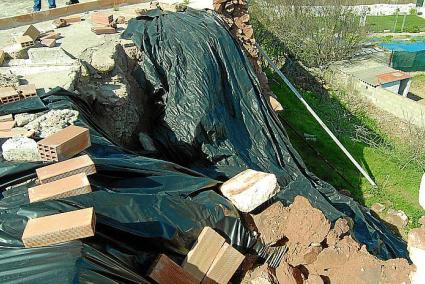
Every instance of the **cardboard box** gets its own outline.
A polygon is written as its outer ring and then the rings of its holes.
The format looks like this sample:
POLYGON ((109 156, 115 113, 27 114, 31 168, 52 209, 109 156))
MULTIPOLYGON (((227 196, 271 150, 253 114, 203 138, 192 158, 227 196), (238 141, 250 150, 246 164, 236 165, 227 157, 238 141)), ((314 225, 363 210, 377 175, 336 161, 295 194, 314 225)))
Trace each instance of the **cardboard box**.
POLYGON ((91 14, 91 18, 92 24, 97 24, 106 26, 107 25, 112 23, 113 21, 113 15, 100 12, 96 12, 91 14))
POLYGON ((67 177, 77 174, 81 173, 85 173, 87 176, 96 173, 95 165, 92 160, 88 155, 84 155, 75 158, 43 167, 36 170, 37 176, 41 183, 47 183, 67 177))
POLYGON ((148 276, 157 283, 164 284, 176 284, 174 283, 183 284, 199 284, 199 281, 187 272, 165 255, 161 254, 156 260, 148 272, 148 276))
POLYGON ((47 216, 29 220, 23 233, 22 240, 26 248, 47 246, 69 241, 94 236, 95 232, 95 216, 93 207, 59 214, 47 216))
POLYGON ((23 34, 23 36, 29 36, 33 41, 37 40, 41 33, 39 30, 32 25, 31 24, 23 34))
POLYGON ((85 173, 81 173, 79 174, 63 178, 52 182, 29 188, 28 192, 30 203, 46 200, 57 199, 74 196, 89 193, 92 191, 89 181, 85 173))
POLYGON ((91 146, 89 130, 85 128, 71 125, 48 137, 38 142, 38 149, 42 160, 47 161, 62 161, 66 159, 70 158, 81 152, 91 146))

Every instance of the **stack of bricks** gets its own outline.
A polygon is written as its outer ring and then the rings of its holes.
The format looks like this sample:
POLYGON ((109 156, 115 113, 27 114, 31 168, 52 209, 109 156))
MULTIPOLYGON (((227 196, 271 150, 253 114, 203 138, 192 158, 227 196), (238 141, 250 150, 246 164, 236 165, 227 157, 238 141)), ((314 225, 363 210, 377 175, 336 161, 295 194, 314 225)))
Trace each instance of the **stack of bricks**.
POLYGON ((37 142, 38 150, 40 156, 43 161, 63 161, 74 156, 79 153, 91 146, 89 130, 85 128, 72 125, 55 133, 37 142))
POLYGON ((22 85, 15 89, 14 87, 4 87, 0 88, 0 104, 5 104, 14 102, 36 96, 37 94, 35 85, 31 84, 29 85, 22 85))
MULTIPOLYGON (((40 168, 36 170, 39 185, 32 187, 28 189, 28 195, 30 203, 65 198, 85 194, 92 192, 91 186, 87 176, 96 173, 96 169, 94 163, 88 155, 84 155, 75 158, 40 168)), ((41 247, 93 236, 95 232, 95 217, 93 208, 88 208, 70 212, 57 214, 49 216, 37 218, 29 220, 25 228, 22 238, 25 247, 41 247)))
POLYGON ((250 23, 250 16, 248 12, 248 5, 246 0, 213 0, 213 9, 222 17, 224 21, 229 27, 232 34, 238 41, 245 52, 248 56, 254 68, 260 83, 262 92, 269 100, 271 107, 276 111, 281 111, 283 109, 279 102, 273 97, 275 97, 270 88, 268 80, 259 63, 259 52, 256 46, 256 42, 252 25, 250 23))
POLYGON ((218 284, 228 284, 230 280, 237 270, 245 258, 245 256, 228 244, 224 238, 211 228, 205 227, 200 234, 196 242, 191 250, 187 255, 181 267, 175 263, 165 255, 161 255, 156 261, 149 271, 148 276, 157 283, 166 284, 180 283, 195 284, 207 284, 211 283, 218 284))
POLYGON ((91 14, 91 21, 93 26, 92 31, 93 32, 98 35, 103 34, 111 34, 116 33, 116 27, 117 29, 116 23, 114 23, 113 15, 111 14, 104 13, 100 12, 96 12, 91 14))

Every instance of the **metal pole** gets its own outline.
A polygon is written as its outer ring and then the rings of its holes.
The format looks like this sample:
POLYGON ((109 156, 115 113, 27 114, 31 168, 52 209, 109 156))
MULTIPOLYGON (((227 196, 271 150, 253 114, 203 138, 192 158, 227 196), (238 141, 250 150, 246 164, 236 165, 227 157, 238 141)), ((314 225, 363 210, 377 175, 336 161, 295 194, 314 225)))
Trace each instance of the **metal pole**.
POLYGON ((277 67, 260 46, 257 43, 257 46, 260 52, 275 71, 282 79, 285 83, 303 104, 316 120, 326 132, 343 152, 373 187, 377 186, 373 180, 354 158, 342 144, 338 139, 326 125, 309 105, 295 87, 277 67))
POLYGON ((401 30, 402 33, 404 31, 405 21, 406 21, 407 14, 408 13, 404 14, 402 25, 401 30))

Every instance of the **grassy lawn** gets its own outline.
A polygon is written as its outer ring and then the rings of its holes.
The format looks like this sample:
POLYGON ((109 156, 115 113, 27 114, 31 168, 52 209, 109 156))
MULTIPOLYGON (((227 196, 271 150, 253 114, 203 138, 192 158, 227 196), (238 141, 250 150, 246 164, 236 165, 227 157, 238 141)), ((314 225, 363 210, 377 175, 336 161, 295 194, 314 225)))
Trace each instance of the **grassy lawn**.
POLYGON ((416 166, 408 163, 403 167, 398 163, 393 154, 385 154, 381 150, 353 140, 351 132, 358 125, 364 126, 379 135, 375 122, 366 117, 356 117, 350 114, 340 102, 336 96, 321 100, 311 93, 305 93, 304 97, 323 120, 338 136, 341 141, 355 158, 369 173, 379 186, 375 189, 371 187, 367 181, 359 172, 308 112, 295 96, 287 88, 284 84, 278 83, 279 79, 271 75, 272 88, 286 110, 280 115, 293 144, 304 160, 308 168, 319 177, 328 182, 338 189, 345 189, 350 191, 355 199, 362 204, 370 207, 374 203, 379 202, 385 204, 387 208, 391 208, 404 211, 409 216, 409 223, 408 228, 418 227, 418 218, 425 214, 418 204, 418 190, 422 174, 422 170, 416 166), (303 136, 305 134, 315 135, 318 140, 308 142, 314 149, 310 148, 303 136), (331 166, 325 163, 323 159, 327 160, 331 166), (339 176, 339 172, 344 178, 339 176))
MULTIPOLYGON (((394 26, 396 18, 394 14, 389 16, 367 16, 367 24, 370 32, 375 32, 377 33, 384 32, 384 30, 390 30, 390 32, 394 32, 394 26)), ((425 31, 425 19, 422 18, 416 15, 408 15, 407 14, 403 32, 418 32, 425 31)), ((397 18, 396 32, 401 32, 402 25, 404 16, 400 14, 397 18)))

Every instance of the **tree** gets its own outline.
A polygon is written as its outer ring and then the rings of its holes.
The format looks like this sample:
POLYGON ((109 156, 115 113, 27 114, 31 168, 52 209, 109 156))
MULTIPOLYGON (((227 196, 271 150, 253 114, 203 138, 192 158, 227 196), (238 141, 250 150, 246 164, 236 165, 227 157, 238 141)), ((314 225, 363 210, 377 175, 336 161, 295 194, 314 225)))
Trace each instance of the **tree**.
POLYGON ((286 54, 302 62, 307 66, 316 67, 324 67, 333 61, 341 60, 351 56, 358 50, 365 38, 365 32, 363 27, 361 27, 359 16, 355 14, 350 6, 345 5, 347 2, 343 0, 327 0, 325 4, 319 5, 318 1, 308 0, 253 0, 251 3, 251 14, 255 28, 266 30, 272 34, 280 43, 286 54))

